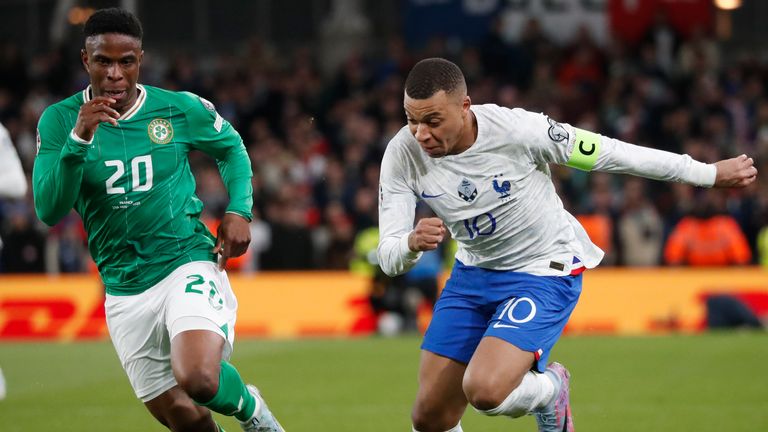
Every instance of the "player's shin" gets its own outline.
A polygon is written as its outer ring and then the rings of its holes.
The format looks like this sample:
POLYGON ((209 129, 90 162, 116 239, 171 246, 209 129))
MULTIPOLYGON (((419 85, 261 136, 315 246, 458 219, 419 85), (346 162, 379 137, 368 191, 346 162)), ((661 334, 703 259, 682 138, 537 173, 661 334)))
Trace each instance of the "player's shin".
POLYGON ((525 415, 535 410, 548 404, 557 393, 556 384, 545 374, 529 371, 524 376, 522 381, 519 386, 512 391, 499 406, 489 410, 476 410, 484 415, 493 416, 503 415, 515 418, 525 415))
POLYGON ((219 385, 217 393, 210 401, 203 403, 197 402, 201 405, 221 414, 234 417, 241 421, 245 421, 252 417, 254 412, 258 409, 258 402, 248 390, 237 370, 232 365, 222 360, 219 378, 219 385))

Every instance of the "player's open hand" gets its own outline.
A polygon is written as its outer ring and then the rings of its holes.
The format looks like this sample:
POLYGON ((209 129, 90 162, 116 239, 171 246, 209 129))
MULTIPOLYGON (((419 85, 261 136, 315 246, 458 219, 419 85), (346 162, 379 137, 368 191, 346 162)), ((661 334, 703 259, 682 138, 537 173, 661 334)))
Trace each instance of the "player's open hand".
POLYGON ((244 217, 231 213, 226 213, 223 218, 218 228, 216 243, 213 252, 219 254, 218 266, 221 271, 225 268, 227 259, 231 257, 238 257, 246 252, 251 240, 249 223, 244 217))
POLYGON ((86 141, 90 141, 95 133, 99 123, 105 122, 117 127, 117 120, 121 116, 115 109, 110 106, 117 101, 109 97, 105 96, 98 96, 81 105, 74 129, 75 134, 82 139, 86 141))
POLYGON ((741 155, 734 158, 719 161, 714 164, 717 168, 717 172, 714 187, 744 187, 752 183, 756 180, 757 170, 754 166, 753 159, 745 155, 741 155))
POLYGON ((413 251, 422 251, 433 250, 437 248, 440 242, 444 239, 446 232, 446 228, 442 220, 433 216, 432 218, 424 218, 419 220, 414 229, 410 234, 408 238, 408 246, 413 251))

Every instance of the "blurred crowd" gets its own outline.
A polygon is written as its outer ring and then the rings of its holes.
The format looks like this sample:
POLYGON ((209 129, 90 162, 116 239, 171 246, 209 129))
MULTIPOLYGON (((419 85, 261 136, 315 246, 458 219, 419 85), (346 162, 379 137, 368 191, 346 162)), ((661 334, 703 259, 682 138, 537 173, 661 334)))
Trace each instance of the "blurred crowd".
MULTIPOLYGON (((281 51, 256 38, 213 56, 182 53, 156 54, 149 45, 139 82, 171 89, 191 91, 212 101, 241 134, 251 158, 254 172, 253 244, 248 254, 234 265, 243 271, 286 269, 345 269, 372 249, 354 243, 377 224, 377 194, 380 159, 389 139, 406 123, 402 106, 404 76, 420 58, 439 56, 456 61, 465 73, 473 104, 492 103, 542 112, 559 121, 644 146, 686 154, 706 163, 745 153, 753 157, 762 176, 768 175, 768 64, 754 58, 726 59, 718 42, 702 30, 684 38, 669 28, 652 28, 641 42, 630 46, 616 39, 601 47, 584 30, 567 45, 556 45, 530 20, 518 42, 510 42, 495 28, 482 43, 467 45, 436 38, 420 49, 409 49, 403 40, 394 37, 376 49, 352 53, 331 73, 322 73, 318 62, 322 52, 307 46, 281 51)), ((565 205, 584 224, 594 242, 606 251, 605 264, 632 266, 673 265, 735 265, 766 262, 768 214, 768 182, 761 180, 744 190, 702 189, 623 176, 581 172, 564 167, 553 167, 553 178, 565 205)), ((17 44, 0 42, 0 120, 10 132, 26 171, 30 177, 36 150, 35 126, 43 108, 84 88, 88 84, 76 51, 60 49, 33 56, 21 51, 17 44)), ((0 199, 0 235, 5 245, 0 256, 1 272, 79 272, 92 270, 80 217, 73 213, 50 230, 35 218, 30 192, 25 200, 0 199)), ((197 178, 198 195, 207 206, 203 217, 213 227, 229 200, 214 163, 206 155, 196 154, 190 159, 197 178)))

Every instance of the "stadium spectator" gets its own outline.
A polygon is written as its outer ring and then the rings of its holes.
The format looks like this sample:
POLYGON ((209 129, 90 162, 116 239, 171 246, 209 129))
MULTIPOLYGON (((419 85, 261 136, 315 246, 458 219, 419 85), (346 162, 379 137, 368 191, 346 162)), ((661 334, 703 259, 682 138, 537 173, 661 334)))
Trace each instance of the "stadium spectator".
POLYGON ((737 222, 730 215, 724 214, 725 197, 722 191, 716 190, 708 190, 696 203, 692 214, 685 217, 675 227, 667 241, 664 250, 664 256, 666 263, 671 265, 714 266, 743 265, 749 263, 752 255, 746 239, 737 222))
POLYGON ((50 274, 86 272, 98 273, 87 251, 87 234, 84 229, 81 219, 74 213, 70 213, 51 229, 46 240, 46 272, 50 274))
POLYGON ((574 215, 587 233, 591 241, 605 253, 603 259, 607 265, 615 264, 617 260, 615 243, 616 231, 615 222, 616 216, 613 201, 616 194, 612 191, 611 178, 605 173, 594 173, 590 178, 591 186, 587 205, 588 211, 574 215))
POLYGON ((648 200, 645 190, 645 184, 643 180, 638 178, 627 178, 624 183, 623 198, 623 205, 617 223, 618 262, 623 265, 634 266, 653 266, 658 265, 660 261, 663 242, 663 226, 661 218, 652 203, 648 200))
POLYGON ((19 203, 7 209, 9 229, 3 237, 4 245, 1 253, 3 266, 13 272, 26 273, 43 273, 45 269, 45 246, 46 236, 38 230, 30 217, 31 211, 26 203, 19 203))
POLYGON ((758 259, 758 263, 765 268, 768 268, 768 224, 759 231, 757 241, 758 259))

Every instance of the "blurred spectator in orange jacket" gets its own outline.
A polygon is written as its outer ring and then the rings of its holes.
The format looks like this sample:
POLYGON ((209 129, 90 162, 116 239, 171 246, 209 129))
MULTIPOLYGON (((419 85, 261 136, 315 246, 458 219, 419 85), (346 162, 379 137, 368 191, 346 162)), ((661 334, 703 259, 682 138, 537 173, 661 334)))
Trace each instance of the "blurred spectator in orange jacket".
POLYGON ((701 200, 696 203, 692 214, 683 218, 676 226, 672 232, 666 244, 664 254, 666 263, 674 265, 711 266, 742 265, 747 264, 751 261, 751 252, 746 238, 738 224, 733 217, 724 213, 725 205, 725 197, 721 190, 711 189, 705 192, 701 200))
POLYGON ((617 228, 619 260, 620 264, 631 266, 654 266, 659 264, 663 241, 663 225, 661 217, 651 201, 647 197, 645 189, 645 180, 637 177, 627 177, 624 184, 623 206, 617 222, 617 228))

